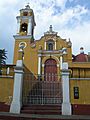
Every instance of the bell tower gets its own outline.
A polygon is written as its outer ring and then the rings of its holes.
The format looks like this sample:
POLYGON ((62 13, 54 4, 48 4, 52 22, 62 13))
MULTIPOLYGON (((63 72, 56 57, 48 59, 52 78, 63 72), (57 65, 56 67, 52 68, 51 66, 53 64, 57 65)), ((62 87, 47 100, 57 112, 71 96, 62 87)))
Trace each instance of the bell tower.
POLYGON ((31 38, 32 37, 33 39, 34 30, 35 24, 36 26, 35 22, 33 10, 31 9, 29 5, 26 5, 25 8, 20 10, 20 16, 15 17, 17 18, 17 35, 24 36, 29 36, 31 38))
MULTIPOLYGON (((15 65, 18 58, 18 53, 19 47, 23 46, 24 49, 25 47, 24 52, 25 53, 27 53, 25 54, 29 53, 30 44, 33 42, 34 42, 34 28, 36 24, 35 22, 34 13, 32 9, 30 8, 29 4, 27 4, 24 9, 20 9, 20 11, 19 16, 16 17, 17 21, 17 28, 16 35, 14 35, 15 42, 14 51, 14 55, 13 62, 15 65)), ((30 57, 28 56, 27 56, 25 57, 30 57)))

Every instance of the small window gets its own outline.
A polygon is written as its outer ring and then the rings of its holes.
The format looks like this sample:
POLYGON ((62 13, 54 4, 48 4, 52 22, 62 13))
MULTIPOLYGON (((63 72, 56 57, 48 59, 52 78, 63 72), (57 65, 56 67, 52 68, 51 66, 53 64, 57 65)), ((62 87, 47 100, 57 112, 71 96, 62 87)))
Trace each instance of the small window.
POLYGON ((79 99, 79 87, 74 87, 74 99, 79 99))
POLYGON ((27 16, 28 14, 28 12, 24 12, 23 15, 23 16, 27 16))
POLYGON ((53 40, 49 40, 48 42, 47 40, 47 50, 50 51, 54 50, 54 41, 53 40))
POLYGON ((48 46, 48 50, 51 50, 49 51, 53 50, 53 43, 49 43, 48 46))
POLYGON ((21 25, 21 29, 20 32, 27 32, 27 25, 28 24, 24 23, 21 25))

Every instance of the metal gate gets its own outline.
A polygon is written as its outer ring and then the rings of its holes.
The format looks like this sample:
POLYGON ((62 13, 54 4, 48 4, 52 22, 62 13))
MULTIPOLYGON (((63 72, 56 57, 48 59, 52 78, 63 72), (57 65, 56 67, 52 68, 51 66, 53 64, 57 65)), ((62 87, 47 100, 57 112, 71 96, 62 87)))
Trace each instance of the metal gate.
POLYGON ((62 102, 62 87, 60 79, 60 76, 56 75, 53 75, 53 76, 49 74, 49 76, 47 76, 43 75, 38 77, 36 74, 35 76, 31 74, 26 74, 24 75, 23 90, 23 104, 43 104, 41 105, 46 104, 61 104, 62 102), (50 82, 49 79, 48 80, 44 79, 48 77, 49 78, 50 76, 50 82), (54 82, 53 78, 57 78, 56 82, 55 80, 54 82))

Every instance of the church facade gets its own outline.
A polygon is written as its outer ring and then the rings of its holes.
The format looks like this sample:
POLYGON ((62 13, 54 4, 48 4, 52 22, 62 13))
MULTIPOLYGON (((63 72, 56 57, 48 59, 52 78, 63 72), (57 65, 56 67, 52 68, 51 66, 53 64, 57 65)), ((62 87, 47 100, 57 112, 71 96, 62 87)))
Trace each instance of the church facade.
POLYGON ((13 61, 13 65, 7 65, 3 66, 2 70, 2 74, 0 77, 0 89, 2 89, 2 85, 8 84, 5 87, 5 91, 3 91, 3 95, 1 91, 0 93, 0 100, 1 106, 3 106, 7 105, 7 111, 11 112, 12 113, 20 113, 22 106, 26 104, 29 105, 60 105, 61 107, 61 113, 62 115, 83 114, 90 114, 90 92, 89 94, 90 88, 90 56, 86 54, 84 54, 83 47, 80 48, 80 54, 76 55, 76 56, 72 54, 72 44, 70 40, 62 39, 59 35, 58 37, 58 33, 53 30, 52 26, 51 24, 49 28, 40 39, 41 40, 34 40, 34 30, 36 25, 33 11, 30 7, 28 4, 25 8, 20 10, 20 16, 17 16, 17 33, 18 34, 14 35, 15 40, 14 53, 13 61))

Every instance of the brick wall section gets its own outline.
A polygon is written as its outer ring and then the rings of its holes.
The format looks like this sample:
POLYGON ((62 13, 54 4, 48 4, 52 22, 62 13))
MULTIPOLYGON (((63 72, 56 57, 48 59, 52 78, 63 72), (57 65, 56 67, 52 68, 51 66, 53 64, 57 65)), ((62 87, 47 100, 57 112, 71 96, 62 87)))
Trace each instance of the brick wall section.
POLYGON ((83 104, 76 104, 72 105, 72 107, 73 115, 90 115, 90 105, 86 104, 85 105, 83 104))
POLYGON ((8 105, 3 102, 1 103, 0 101, 0 112, 9 112, 10 106, 11 105, 8 105))

